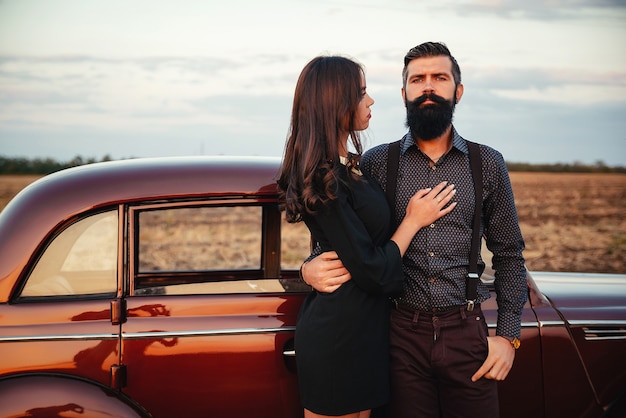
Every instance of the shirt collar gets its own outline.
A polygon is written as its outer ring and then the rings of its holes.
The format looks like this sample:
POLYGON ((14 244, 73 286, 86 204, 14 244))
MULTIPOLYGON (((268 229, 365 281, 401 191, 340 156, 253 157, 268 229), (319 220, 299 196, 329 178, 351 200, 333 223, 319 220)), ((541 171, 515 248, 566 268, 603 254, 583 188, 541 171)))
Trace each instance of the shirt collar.
MULTIPOLYGON (((452 125, 452 136, 453 134, 452 148, 455 148, 467 155, 470 154, 465 139, 461 137, 452 125)), ((405 154, 411 147, 416 145, 413 139, 409 130, 401 140, 401 154, 405 154)))

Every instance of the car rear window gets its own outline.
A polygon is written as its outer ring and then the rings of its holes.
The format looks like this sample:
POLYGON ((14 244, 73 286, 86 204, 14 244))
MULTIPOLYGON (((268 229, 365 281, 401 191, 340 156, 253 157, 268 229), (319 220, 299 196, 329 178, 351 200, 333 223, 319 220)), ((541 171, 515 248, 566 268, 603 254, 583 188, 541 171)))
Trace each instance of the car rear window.
POLYGON ((118 210, 112 210, 106 212, 94 214, 81 219, 73 223, 64 229, 48 244, 29 276, 21 293, 21 297, 37 297, 64 296, 114 293, 117 288, 118 222, 118 210))

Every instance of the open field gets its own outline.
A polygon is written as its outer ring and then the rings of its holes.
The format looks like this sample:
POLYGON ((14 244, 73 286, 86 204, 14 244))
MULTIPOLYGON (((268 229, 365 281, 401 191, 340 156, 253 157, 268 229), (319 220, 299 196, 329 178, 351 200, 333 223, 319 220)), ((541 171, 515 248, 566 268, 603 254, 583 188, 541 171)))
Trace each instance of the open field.
POLYGON ((512 172, 511 176, 521 227, 526 243, 525 259, 530 270, 620 273, 626 273, 626 209, 623 205, 626 201, 626 175, 620 174, 538 173, 512 172))
MULTIPOLYGON (((553 271, 626 273, 626 196, 626 175, 619 174, 539 173, 512 172, 511 177, 522 230, 526 243, 525 255, 529 269, 537 271, 553 271)), ((40 176, 22 176, 0 175, 0 210, 17 192, 40 176)))
POLYGON ((32 182, 41 177, 40 175, 0 175, 0 210, 2 210, 15 194, 32 182))

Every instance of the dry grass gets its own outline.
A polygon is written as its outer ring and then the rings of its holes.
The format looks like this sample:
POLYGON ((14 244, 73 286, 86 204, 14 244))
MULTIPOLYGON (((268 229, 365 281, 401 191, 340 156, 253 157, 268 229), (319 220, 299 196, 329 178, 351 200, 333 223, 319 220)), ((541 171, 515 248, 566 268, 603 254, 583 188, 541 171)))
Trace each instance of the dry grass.
MULTIPOLYGON (((511 177, 522 230, 526 243, 525 255, 529 269, 536 271, 562 271, 585 272, 626 273, 626 211, 623 206, 626 199, 626 175, 614 174, 540 173, 512 172, 511 177)), ((0 210, 20 190, 40 176, 12 176, 2 175, 0 179, 0 210)), ((293 242, 285 246, 283 258, 292 259, 289 263, 299 264, 303 247, 301 229, 286 232, 282 242, 293 242), (294 254, 286 255, 290 248, 294 248, 294 254)))

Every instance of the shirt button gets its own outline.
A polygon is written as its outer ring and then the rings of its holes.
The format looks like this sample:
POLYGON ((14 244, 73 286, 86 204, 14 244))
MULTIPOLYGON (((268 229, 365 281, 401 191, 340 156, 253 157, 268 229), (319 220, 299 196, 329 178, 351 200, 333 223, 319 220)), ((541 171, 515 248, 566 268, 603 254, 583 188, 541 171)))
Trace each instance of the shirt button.
POLYGON ((432 171, 436 171, 437 168, 436 165, 433 165, 432 167, 432 171))
POLYGON ((434 252, 430 251, 432 252, 429 252, 429 256, 432 257, 434 256, 434 252))
POLYGON ((436 280, 435 278, 430 278, 429 281, 431 284, 434 284, 436 280))
POLYGON ((434 224, 430 224, 430 228, 433 229, 431 228, 435 228, 435 224, 433 223, 434 224))

